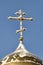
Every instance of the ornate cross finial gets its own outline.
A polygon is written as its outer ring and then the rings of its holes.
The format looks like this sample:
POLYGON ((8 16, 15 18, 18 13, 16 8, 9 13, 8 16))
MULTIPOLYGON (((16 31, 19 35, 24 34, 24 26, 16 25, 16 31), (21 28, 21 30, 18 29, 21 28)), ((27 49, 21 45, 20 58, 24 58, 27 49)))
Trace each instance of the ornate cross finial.
POLYGON ((34 19, 30 18, 24 18, 23 15, 26 15, 24 14, 26 13, 21 10, 20 10, 14 14, 20 15, 18 17, 14 17, 10 16, 7 18, 10 20, 20 20, 20 29, 15 31, 17 32, 15 33, 20 33, 20 42, 24 41, 23 40, 22 32, 26 30, 26 28, 22 28, 22 21, 25 20, 31 20, 32 21, 34 19))

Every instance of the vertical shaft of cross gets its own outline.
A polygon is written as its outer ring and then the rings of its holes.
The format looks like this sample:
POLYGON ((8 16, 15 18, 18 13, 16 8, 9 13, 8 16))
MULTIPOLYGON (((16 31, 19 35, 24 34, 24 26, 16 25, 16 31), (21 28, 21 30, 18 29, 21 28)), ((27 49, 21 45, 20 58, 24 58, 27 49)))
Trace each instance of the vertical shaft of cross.
MULTIPOLYGON (((22 30, 22 21, 20 21, 20 30, 22 30)), ((22 32, 20 32, 20 37, 22 37, 22 32)))
MULTIPOLYGON (((22 24, 22 20, 20 20, 20 31, 21 29, 20 36, 20 43, 23 43, 23 38, 22 31, 23 33, 22 29, 23 31, 22 24)), ((22 18, 22 14, 20 14, 20 18, 22 18)))
MULTIPOLYGON (((20 43, 23 43, 23 38, 22 31, 20 33, 20 43)), ((20 30, 22 30, 22 20, 20 22, 20 30)))

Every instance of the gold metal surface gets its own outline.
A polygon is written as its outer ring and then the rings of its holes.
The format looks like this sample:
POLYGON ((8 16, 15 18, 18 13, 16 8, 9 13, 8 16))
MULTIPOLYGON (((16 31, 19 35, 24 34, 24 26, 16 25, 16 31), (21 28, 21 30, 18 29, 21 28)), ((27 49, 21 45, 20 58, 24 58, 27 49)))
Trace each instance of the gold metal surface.
POLYGON ((6 65, 38 65, 40 64, 36 64, 31 62, 13 62, 5 64, 6 65))

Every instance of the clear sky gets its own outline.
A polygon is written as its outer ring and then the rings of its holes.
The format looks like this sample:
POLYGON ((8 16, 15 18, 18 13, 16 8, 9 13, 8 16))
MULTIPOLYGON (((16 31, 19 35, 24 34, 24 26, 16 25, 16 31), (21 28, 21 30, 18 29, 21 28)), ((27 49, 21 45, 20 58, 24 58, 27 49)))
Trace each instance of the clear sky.
POLYGON ((8 16, 16 16, 14 13, 19 10, 21 9, 26 12, 26 16, 24 17, 32 17, 33 19, 33 21, 23 21, 23 27, 26 27, 27 29, 24 33, 23 31, 24 40, 24 44, 26 49, 34 54, 40 58, 43 59, 43 0, 0 0, 0 59, 7 55, 8 54, 13 52, 17 47, 19 43, 19 34, 16 34, 16 30, 19 29, 19 21, 10 21, 8 20, 8 16))

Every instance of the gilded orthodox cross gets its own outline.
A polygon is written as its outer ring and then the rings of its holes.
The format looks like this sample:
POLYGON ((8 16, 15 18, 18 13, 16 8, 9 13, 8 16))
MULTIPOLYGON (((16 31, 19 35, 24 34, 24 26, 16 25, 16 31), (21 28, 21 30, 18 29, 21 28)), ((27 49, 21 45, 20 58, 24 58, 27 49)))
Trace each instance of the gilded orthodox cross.
POLYGON ((23 39, 22 32, 26 30, 26 28, 23 28, 22 25, 22 21, 25 20, 31 20, 32 21, 34 19, 30 18, 24 18, 23 15, 26 15, 24 14, 26 13, 21 10, 20 10, 14 14, 20 15, 18 17, 14 17, 10 16, 7 18, 10 20, 19 20, 20 22, 20 29, 15 31, 17 32, 15 33, 20 33, 20 41, 22 44, 23 39))

